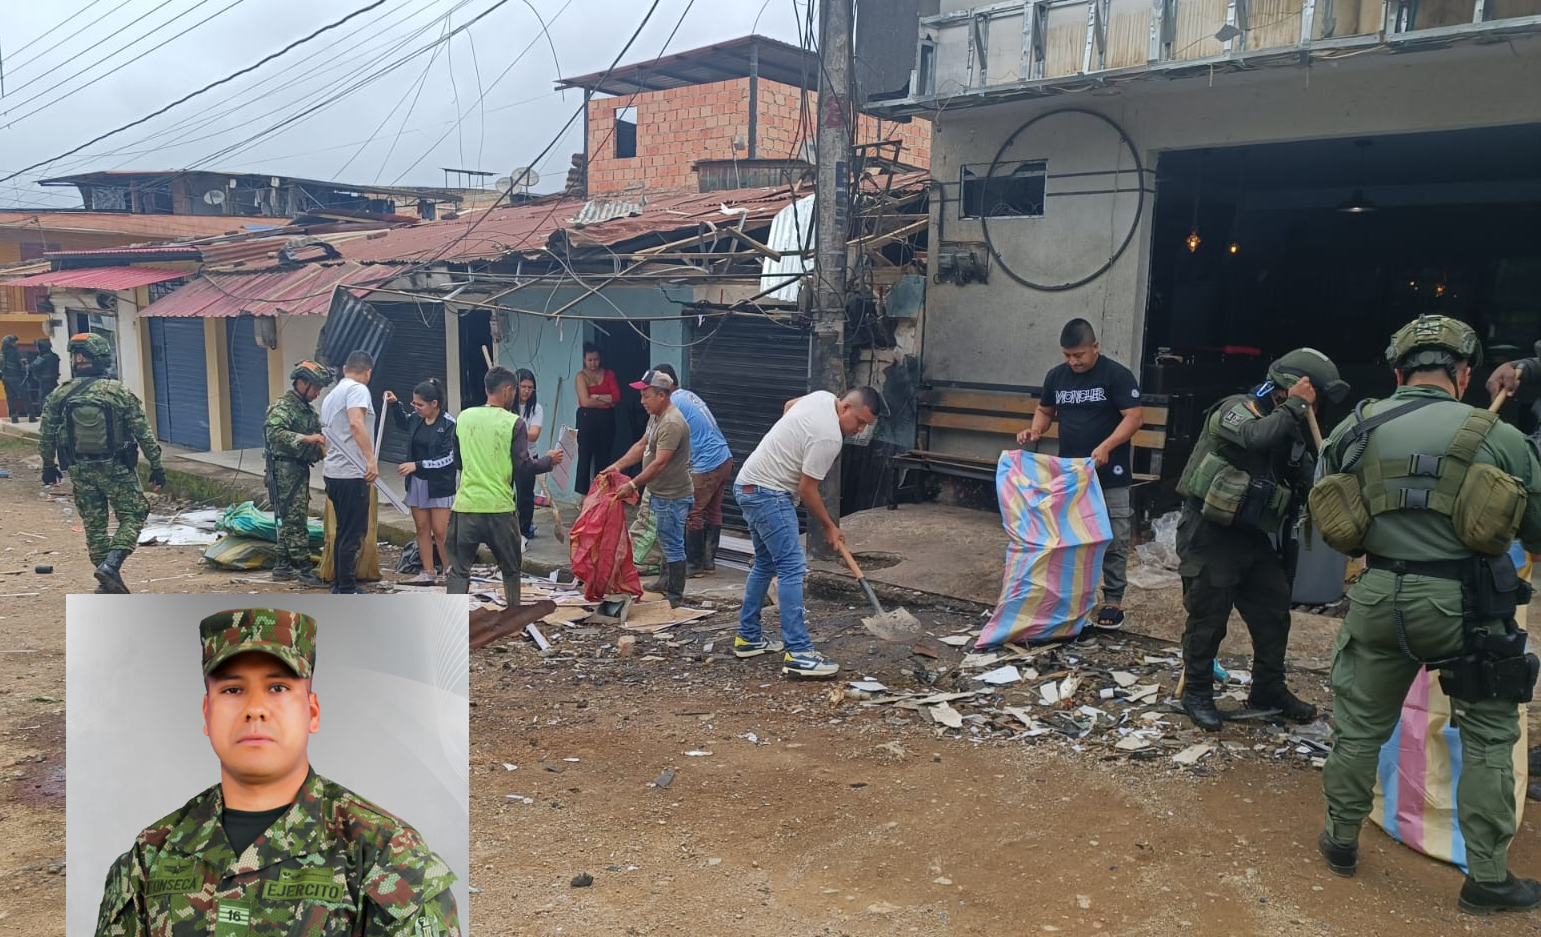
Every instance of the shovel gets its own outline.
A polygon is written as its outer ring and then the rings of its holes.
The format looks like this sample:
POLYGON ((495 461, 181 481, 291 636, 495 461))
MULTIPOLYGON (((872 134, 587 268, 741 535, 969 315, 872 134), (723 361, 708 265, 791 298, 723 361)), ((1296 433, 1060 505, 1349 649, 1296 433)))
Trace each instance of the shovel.
POLYGON ((842 542, 838 548, 845 562, 855 577, 858 585, 875 610, 875 615, 862 619, 864 627, 872 634, 880 639, 895 641, 911 640, 920 634, 921 626, 917 619, 902 607, 889 611, 884 610, 856 561, 846 546, 842 542))

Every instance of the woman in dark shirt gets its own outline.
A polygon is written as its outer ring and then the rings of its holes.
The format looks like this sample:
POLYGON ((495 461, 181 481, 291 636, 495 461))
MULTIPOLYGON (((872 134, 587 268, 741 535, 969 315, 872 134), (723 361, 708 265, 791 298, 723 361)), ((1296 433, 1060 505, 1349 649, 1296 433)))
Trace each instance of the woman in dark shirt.
POLYGON ((421 573, 405 585, 432 585, 435 581, 435 544, 441 558, 447 557, 445 542, 448 522, 456 488, 453 450, 455 421, 443 412, 444 386, 436 377, 415 386, 410 410, 388 389, 384 394, 384 403, 398 405, 390 409, 396 426, 408 434, 410 461, 399 464, 398 473, 406 478, 406 503, 411 510, 422 567, 421 573))
MULTIPOLYGON (((514 404, 514 411, 519 417, 521 427, 526 431, 531 452, 536 452, 535 443, 539 440, 544 422, 544 408, 538 403, 536 378, 532 371, 520 368, 515 373, 518 389, 514 404)), ((516 470, 516 501, 520 530, 525 538, 535 537, 534 516, 536 473, 531 466, 516 470)))

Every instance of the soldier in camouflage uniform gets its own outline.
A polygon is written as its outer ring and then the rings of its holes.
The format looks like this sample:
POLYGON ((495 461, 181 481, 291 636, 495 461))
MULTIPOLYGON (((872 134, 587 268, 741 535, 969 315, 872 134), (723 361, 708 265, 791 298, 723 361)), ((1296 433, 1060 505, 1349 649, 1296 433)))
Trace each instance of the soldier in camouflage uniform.
POLYGON ((134 548, 150 508, 134 468, 141 448, 150 464, 149 479, 157 492, 166 482, 161 460, 161 449, 149 427, 141 402, 119 381, 101 377, 111 361, 111 348, 101 336, 84 333, 73 336, 68 344, 76 377, 57 388, 44 403, 39 439, 43 484, 52 486, 61 480, 61 468, 70 472, 75 502, 86 531, 88 551, 99 585, 97 592, 125 594, 129 591, 121 578, 121 565, 134 548), (118 519, 118 528, 109 540, 107 529, 109 507, 118 519))
POLYGON ((38 353, 27 367, 27 373, 38 385, 39 401, 45 400, 58 385, 60 374, 60 360, 58 355, 52 351, 51 340, 45 337, 36 342, 38 353))
POLYGON ((307 760, 306 740, 319 728, 319 704, 310 687, 315 648, 315 621, 306 615, 271 609, 240 609, 213 614, 202 621, 205 730, 221 763, 221 781, 142 832, 108 872, 96 933, 99 937, 460 937, 452 885, 455 875, 410 825, 316 773, 307 760))
POLYGON ((321 587, 325 585, 313 569, 308 531, 309 482, 310 468, 324 456, 324 439, 319 416, 310 405, 331 380, 329 369, 309 359, 297 364, 290 375, 291 388, 269 406, 264 423, 270 503, 278 520, 278 556, 271 578, 278 581, 295 580, 308 587, 321 587))
POLYGON ((11 423, 19 423, 19 416, 25 413, 31 422, 36 422, 36 415, 31 413, 30 399, 25 386, 27 367, 18 347, 19 337, 13 334, 9 334, 0 339, 0 379, 3 383, 11 423))

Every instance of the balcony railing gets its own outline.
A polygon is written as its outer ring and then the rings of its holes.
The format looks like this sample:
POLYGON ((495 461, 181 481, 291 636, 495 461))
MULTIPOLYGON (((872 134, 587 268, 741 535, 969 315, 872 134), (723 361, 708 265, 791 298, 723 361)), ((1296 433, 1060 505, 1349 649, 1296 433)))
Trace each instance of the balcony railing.
POLYGON ((1541 0, 1029 0, 1002 3, 922 18, 917 66, 911 82, 911 99, 939 98, 1130 71, 1198 65, 1279 53, 1407 43, 1507 31, 1541 31, 1541 0))

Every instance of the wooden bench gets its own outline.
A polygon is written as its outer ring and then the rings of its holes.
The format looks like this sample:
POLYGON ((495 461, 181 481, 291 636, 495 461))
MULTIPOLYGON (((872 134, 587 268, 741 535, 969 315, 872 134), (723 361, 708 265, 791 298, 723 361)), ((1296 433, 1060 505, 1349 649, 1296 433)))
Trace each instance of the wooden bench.
MULTIPOLYGON (((896 503, 904 492, 918 490, 918 483, 903 484, 905 477, 918 470, 953 476, 993 480, 998 458, 957 454, 933 447, 933 431, 939 429, 973 434, 984 437, 998 449, 1018 448, 1016 433, 1030 426, 1040 400, 1034 393, 930 386, 921 391, 917 400, 917 448, 898 456, 891 503, 896 503)), ((1168 439, 1169 399, 1163 395, 1144 394, 1141 399, 1144 422, 1131 441, 1134 467, 1132 499, 1139 499, 1143 490, 1161 479, 1163 453, 1168 439)), ((1056 418, 1043 437, 1058 440, 1060 424, 1056 418)))

